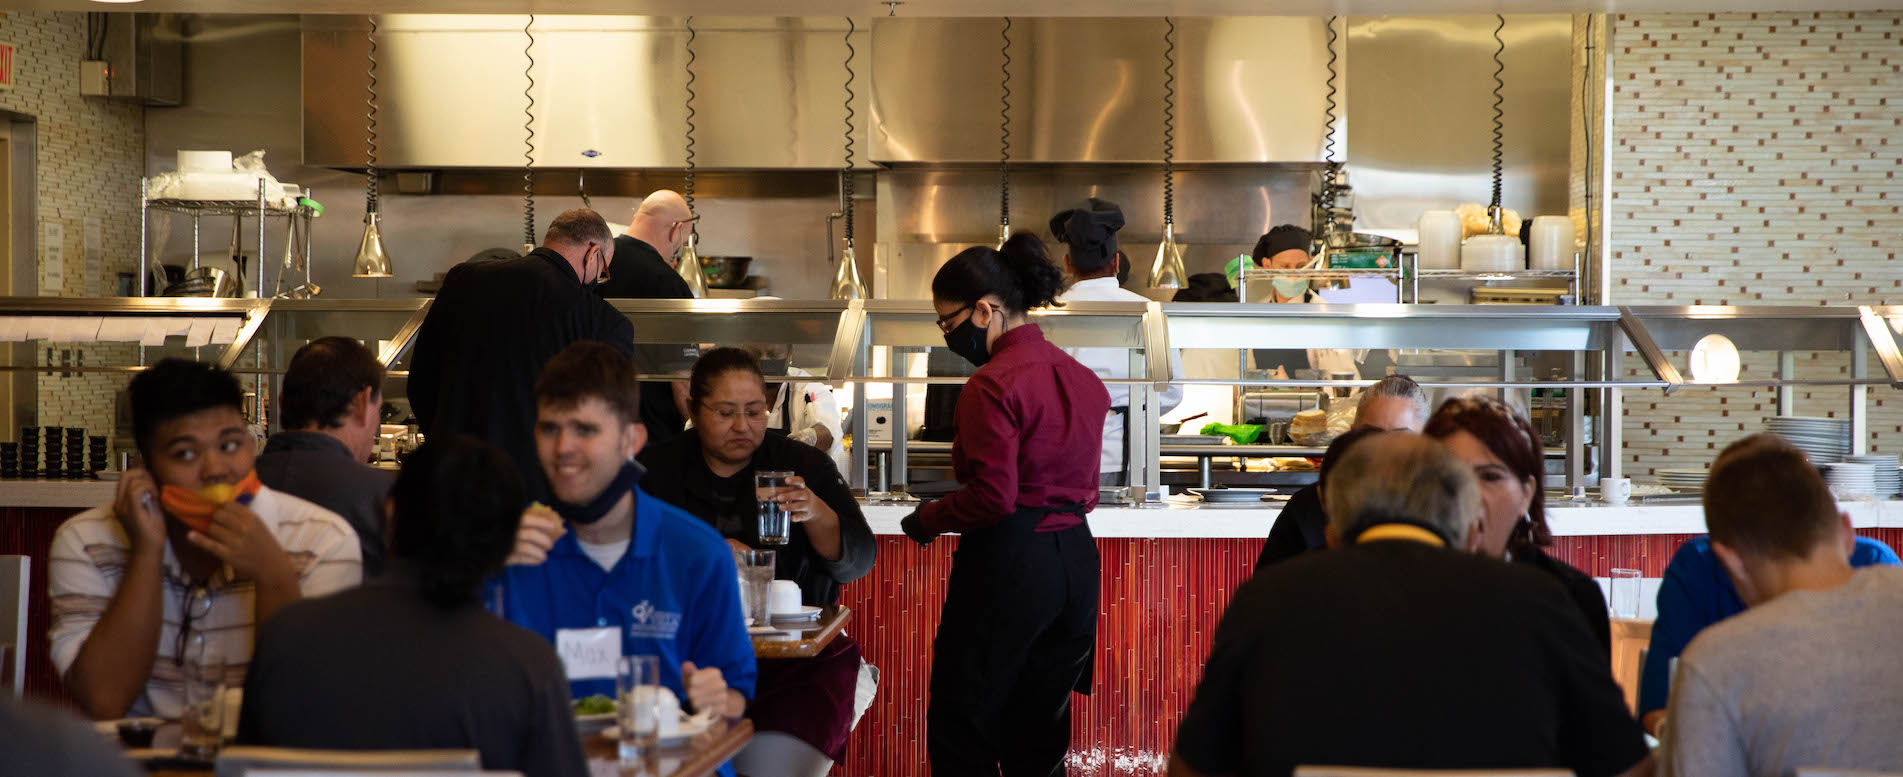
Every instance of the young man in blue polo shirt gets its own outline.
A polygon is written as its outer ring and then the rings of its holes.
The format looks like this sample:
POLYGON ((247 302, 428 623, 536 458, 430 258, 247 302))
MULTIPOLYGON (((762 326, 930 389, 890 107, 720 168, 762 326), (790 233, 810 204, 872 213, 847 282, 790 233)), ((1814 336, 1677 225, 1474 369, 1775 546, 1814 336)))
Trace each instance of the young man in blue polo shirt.
POLYGON ((555 501, 552 514, 534 508, 524 517, 515 550, 501 579, 500 598, 506 618, 551 640, 562 655, 575 697, 615 693, 614 655, 655 655, 660 657, 661 683, 675 692, 690 710, 716 710, 728 717, 741 717, 755 688, 756 664, 740 604, 736 569, 726 542, 706 523, 643 492, 637 485, 641 471, 632 460, 647 436, 638 419, 639 391, 632 362, 604 344, 584 340, 568 347, 549 362, 536 386, 537 420, 534 435, 541 464, 555 501))

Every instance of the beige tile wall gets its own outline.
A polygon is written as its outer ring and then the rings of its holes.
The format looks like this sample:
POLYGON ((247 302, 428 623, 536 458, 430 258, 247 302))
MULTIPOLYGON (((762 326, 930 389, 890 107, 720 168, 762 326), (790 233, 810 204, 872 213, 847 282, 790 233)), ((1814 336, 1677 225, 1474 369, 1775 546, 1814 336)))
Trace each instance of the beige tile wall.
MULTIPOLYGON (((86 44, 86 17, 81 13, 0 12, 0 41, 15 45, 16 86, 0 93, 0 109, 31 115, 37 120, 37 206, 40 223, 57 222, 64 227, 64 294, 70 296, 115 294, 117 272, 132 272, 137 263, 139 215, 138 182, 144 171, 144 110, 138 104, 79 96, 79 75, 86 44), (82 239, 86 218, 98 218, 101 228, 101 268, 96 277, 86 278, 82 239)), ((65 377, 54 374, 38 378, 40 424, 110 429, 115 394, 126 382, 123 376, 99 374, 65 377)), ((61 364, 65 351, 73 350, 75 360, 90 365, 131 363, 135 356, 130 346, 84 346, 54 343, 53 362, 61 364)), ((49 286, 44 263, 39 261, 41 290, 49 286)), ((43 345, 35 359, 43 364, 48 359, 43 345)))
MULTIPOLYGON (((1903 12, 1625 15, 1613 19, 1613 193, 1610 205, 1612 300, 1615 304, 1855 305, 1903 303, 1903 177, 1903 12)), ((1627 473, 1643 476, 1658 467, 1701 466, 1727 442, 1758 429, 1776 410, 1775 393, 1766 389, 1688 389, 1666 399, 1657 392, 1630 392, 1626 400, 1627 473)), ((1886 388, 1871 391, 1870 445, 1879 453, 1903 453, 1903 398, 1886 388)), ((1802 391, 1796 407, 1800 415, 1846 416, 1846 388, 1802 391)), ((1827 378, 1849 374, 1845 354, 1800 354, 1799 377, 1827 378)), ((1774 354, 1746 354, 1746 373, 1770 374, 1776 367, 1774 354)))

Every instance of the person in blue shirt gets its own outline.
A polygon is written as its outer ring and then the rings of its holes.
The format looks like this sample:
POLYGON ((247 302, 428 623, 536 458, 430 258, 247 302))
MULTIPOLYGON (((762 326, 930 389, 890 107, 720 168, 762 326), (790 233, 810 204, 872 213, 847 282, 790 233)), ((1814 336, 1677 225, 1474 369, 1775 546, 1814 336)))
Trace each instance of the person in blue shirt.
MULTIPOLYGON (((1638 708, 1640 719, 1648 732, 1658 737, 1665 715, 1671 679, 1671 664, 1701 630, 1747 609, 1722 564, 1713 551, 1709 537, 1702 534, 1683 543, 1664 571, 1657 597, 1657 613, 1641 677, 1638 708)), ((1857 536, 1848 551, 1851 566, 1900 565, 1898 554, 1879 540, 1857 536)))
POLYGON ((534 434, 539 458, 555 501, 551 511, 532 507, 524 516, 513 554, 494 595, 506 618, 551 640, 563 658, 575 697, 615 693, 614 663, 586 660, 584 655, 658 655, 662 682, 691 710, 713 710, 729 718, 742 716, 756 686, 756 663, 740 604, 736 568, 725 540, 705 522, 644 492, 637 484, 642 471, 632 460, 647 436, 639 420, 639 387, 631 360, 606 344, 584 341, 569 346, 547 364, 536 386, 537 418, 534 434))

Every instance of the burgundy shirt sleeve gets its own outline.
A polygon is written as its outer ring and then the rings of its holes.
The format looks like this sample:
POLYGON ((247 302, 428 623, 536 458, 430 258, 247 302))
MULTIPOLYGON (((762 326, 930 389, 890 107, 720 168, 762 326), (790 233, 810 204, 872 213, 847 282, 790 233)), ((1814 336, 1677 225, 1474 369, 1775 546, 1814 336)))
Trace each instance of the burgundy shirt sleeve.
POLYGON ((1014 404, 1001 387, 990 375, 980 374, 972 377, 960 395, 955 413, 958 424, 956 442, 970 473, 960 489, 943 499, 924 505, 919 513, 922 526, 934 533, 959 532, 991 526, 1015 512, 1019 489, 1018 455, 1020 433, 1014 404))

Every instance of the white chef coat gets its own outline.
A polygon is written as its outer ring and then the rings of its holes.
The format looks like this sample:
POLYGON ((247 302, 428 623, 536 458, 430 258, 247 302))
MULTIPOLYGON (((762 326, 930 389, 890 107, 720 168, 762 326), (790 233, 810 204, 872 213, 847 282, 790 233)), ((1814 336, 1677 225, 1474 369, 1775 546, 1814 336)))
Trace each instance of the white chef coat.
MULTIPOLYGON (((835 463, 842 474, 846 473, 850 463, 843 445, 843 429, 842 418, 836 398, 831 388, 823 383, 789 381, 781 384, 783 392, 793 392, 785 405, 790 406, 791 422, 784 426, 792 433, 818 425, 824 425, 832 434, 831 446, 824 451, 835 463)), ((776 395, 768 421, 769 428, 781 428, 781 409, 783 404, 776 395)), ((788 366, 788 377, 810 377, 810 373, 798 368, 788 366)))
MULTIPOLYGON (((1120 301, 1147 302, 1145 297, 1122 288, 1115 277, 1104 277, 1078 281, 1057 298, 1059 302, 1102 301, 1120 301)), ((1114 348, 1065 348, 1066 352, 1101 378, 1129 378, 1130 350, 1114 348)), ((1124 421, 1122 415, 1113 412, 1107 416, 1103 432, 1099 473, 1121 473, 1124 469, 1124 421)), ((1159 392, 1160 411, 1168 412, 1182 402, 1183 386, 1171 385, 1159 392)), ((1106 384, 1112 407, 1127 407, 1132 400, 1129 386, 1106 384)), ((1173 373, 1183 374, 1179 356, 1174 350, 1170 355, 1173 373)))

